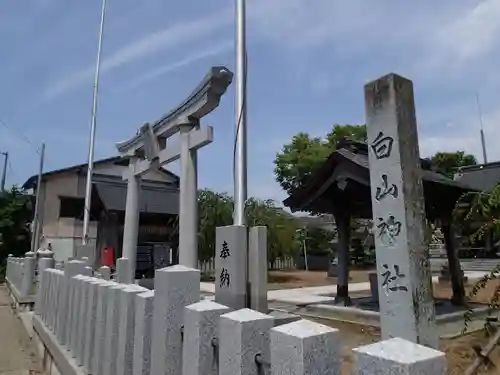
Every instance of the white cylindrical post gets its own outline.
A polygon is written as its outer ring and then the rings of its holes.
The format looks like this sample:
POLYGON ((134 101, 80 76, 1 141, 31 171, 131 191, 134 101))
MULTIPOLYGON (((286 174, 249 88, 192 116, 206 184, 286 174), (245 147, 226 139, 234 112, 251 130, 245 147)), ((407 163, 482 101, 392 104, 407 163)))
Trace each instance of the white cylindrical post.
POLYGON ((134 160, 131 160, 129 168, 132 173, 129 176, 127 187, 126 210, 123 237, 123 248, 122 257, 128 259, 130 271, 128 274, 132 279, 126 281, 129 283, 133 283, 135 276, 136 257, 138 232, 139 228, 139 206, 140 182, 140 177, 133 175, 134 164, 134 160))
POLYGON ((197 180, 197 161, 196 150, 190 150, 190 133, 194 126, 193 124, 187 124, 180 127, 181 144, 180 163, 181 163, 180 184, 179 230, 179 263, 187 267, 197 269, 198 265, 198 203, 197 180))
POLYGON ((100 72, 100 66, 104 26, 106 7, 106 0, 102 0, 101 17, 99 32, 98 46, 96 66, 94 80, 93 93, 92 112, 88 161, 88 165, 86 183, 86 191, 84 208, 83 232, 82 237, 83 245, 87 245, 89 240, 90 215, 92 191, 92 182, 94 159, 94 151, 95 145, 98 99, 98 92, 100 72))
POLYGON ((236 108, 236 138, 234 168, 235 177, 234 196, 235 201, 234 218, 234 225, 246 225, 245 210, 245 205, 247 198, 247 149, 246 110, 247 106, 246 93, 246 78, 247 74, 246 53, 246 17, 245 0, 236 0, 236 96, 235 100, 236 108))

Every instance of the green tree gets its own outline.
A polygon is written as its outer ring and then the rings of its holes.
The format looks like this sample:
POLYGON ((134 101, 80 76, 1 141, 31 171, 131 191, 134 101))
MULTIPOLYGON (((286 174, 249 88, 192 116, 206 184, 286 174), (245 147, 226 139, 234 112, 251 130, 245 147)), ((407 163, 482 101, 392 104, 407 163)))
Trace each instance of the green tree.
MULTIPOLYGON (((467 227, 474 228, 471 238, 473 240, 482 238, 486 235, 492 234, 496 241, 500 236, 500 184, 496 184, 489 192, 475 192, 464 194, 457 203, 454 213, 454 220, 457 226, 461 228, 467 227)), ((469 294, 469 298, 474 297, 479 291, 487 286, 491 280, 497 279, 500 275, 500 263, 481 279, 476 283, 469 294)), ((500 308, 500 283, 494 290, 489 301, 489 315, 500 308)), ((468 324, 472 318, 472 311, 470 308, 465 317, 465 327, 464 331, 467 330, 468 324)), ((492 327, 488 320, 485 325, 488 331, 492 327)))
POLYGON ((231 197, 224 193, 219 193, 206 189, 198 191, 199 215, 199 258, 202 262, 208 260, 214 257, 215 253, 215 232, 217 227, 222 226, 230 225, 232 221, 233 201, 231 197))
POLYGON ((247 201, 246 211, 248 224, 252 226, 266 226, 268 231, 268 259, 274 269, 274 264, 277 259, 295 255, 299 250, 299 245, 296 240, 296 232, 298 228, 298 222, 294 216, 287 213, 275 205, 274 201, 270 200, 261 200, 252 198, 247 201))
POLYGON ((465 166, 476 165, 477 161, 473 154, 467 154, 463 151, 458 151, 454 152, 438 152, 431 158, 431 162, 435 170, 449 178, 453 179, 454 175, 458 172, 460 168, 465 166))
POLYGON ((360 141, 366 141, 366 125, 340 125, 336 124, 324 139, 319 137, 312 137, 307 133, 302 132, 297 134, 292 138, 291 142, 284 145, 281 152, 277 153, 274 163, 276 167, 274 171, 276 180, 284 190, 290 195, 295 190, 306 185, 314 174, 328 157, 336 148, 337 142, 343 137, 349 138, 360 141))
POLYGON ((30 237, 29 224, 31 212, 30 207, 30 197, 22 193, 17 187, 13 187, 10 191, 0 194, 0 267, 2 271, 7 257, 10 253, 16 256, 20 256, 30 250, 30 237))
POLYGON ((335 232, 327 230, 317 227, 312 227, 307 229, 305 236, 307 249, 307 253, 311 255, 322 255, 327 254, 331 252, 331 242, 335 237, 335 232))
MULTIPOLYGON (((260 200, 255 198, 251 198, 247 201, 246 208, 246 213, 247 221, 250 226, 266 226, 268 230, 268 258, 271 263, 280 257, 293 255, 298 250, 298 246, 295 240, 295 232, 298 227, 295 217, 285 212, 276 206, 272 200, 260 200)), ((199 195, 199 257, 202 261, 212 259, 215 255, 215 235, 217 226, 231 225, 234 202, 232 198, 225 193, 219 193, 209 190, 200 190, 199 195)))

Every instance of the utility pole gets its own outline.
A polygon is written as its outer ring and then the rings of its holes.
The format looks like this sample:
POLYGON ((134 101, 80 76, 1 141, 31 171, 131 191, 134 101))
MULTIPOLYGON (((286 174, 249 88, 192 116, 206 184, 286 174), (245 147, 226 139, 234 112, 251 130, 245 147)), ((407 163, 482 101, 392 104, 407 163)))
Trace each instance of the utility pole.
POLYGON ((100 68, 101 53, 102 47, 103 32, 105 16, 106 0, 102 0, 101 19, 99 33, 97 57, 93 93, 93 98, 91 122, 90 139, 88 161, 88 167, 86 183, 86 192, 84 208, 84 214, 82 238, 83 245, 87 245, 88 241, 90 218, 91 201, 92 191, 92 182, 94 158, 95 139, 96 131, 96 120, 98 101, 98 92, 100 68))
POLYGON ((309 271, 308 265, 307 252, 307 248, 306 244, 308 233, 307 227, 305 227, 301 229, 297 229, 296 232, 297 233, 299 234, 301 241, 300 241, 302 245, 306 271, 309 271))
POLYGON ((1 191, 4 192, 5 192, 6 177, 7 172, 8 160, 9 155, 8 152, 0 152, 4 157, 4 164, 1 181, 0 187, 1 185, 1 191))
POLYGON ((31 252, 37 252, 39 245, 39 211, 40 199, 42 180, 45 152, 45 143, 42 143, 40 154, 40 160, 38 177, 36 194, 35 209, 33 219, 32 229, 31 246, 31 252))

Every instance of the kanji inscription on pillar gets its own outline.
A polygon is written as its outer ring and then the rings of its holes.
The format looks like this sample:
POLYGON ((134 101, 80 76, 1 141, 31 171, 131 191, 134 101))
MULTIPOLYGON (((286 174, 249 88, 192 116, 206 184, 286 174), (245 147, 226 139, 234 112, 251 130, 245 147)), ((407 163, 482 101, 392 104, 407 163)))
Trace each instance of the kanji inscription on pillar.
POLYGON ((225 227, 218 227, 216 230, 216 243, 215 258, 216 262, 215 301, 234 309, 244 308, 246 305, 246 292, 247 288, 246 281, 247 260, 244 246, 247 242, 247 231, 245 227, 241 226, 229 226, 225 227))
POLYGON ((397 236, 398 238, 401 232, 402 223, 399 221, 397 221, 393 215, 388 215, 390 216, 386 219, 379 217, 377 225, 378 233, 377 237, 379 238, 384 245, 389 246, 394 246, 396 242, 397 236))
POLYGON ((381 285, 385 290, 386 293, 402 291, 403 292, 408 292, 408 288, 404 284, 406 275, 400 272, 399 265, 392 265, 390 268, 387 264, 383 264, 384 271, 381 275, 383 279, 381 285))
POLYGON ((396 185, 388 182, 388 178, 387 174, 382 174, 381 178, 382 182, 376 189, 375 198, 378 201, 380 201, 388 196, 393 196, 391 197, 395 199, 398 198, 398 189, 396 185))
MULTIPOLYGON (((223 288, 225 287, 228 288, 230 287, 230 281, 231 279, 230 274, 227 268, 223 267, 220 274, 219 279, 220 277, 220 287, 223 288)), ((223 261, 229 257, 230 257, 230 252, 229 247, 227 243, 227 241, 223 241, 221 250, 220 251, 220 257, 223 261)))
POLYGON ((423 238, 425 217, 423 190, 421 176, 412 82, 393 73, 365 85, 365 103, 373 220, 373 224, 376 253, 381 326, 383 339, 398 337, 429 346, 436 347, 438 340, 435 327, 435 317, 430 270, 423 238))

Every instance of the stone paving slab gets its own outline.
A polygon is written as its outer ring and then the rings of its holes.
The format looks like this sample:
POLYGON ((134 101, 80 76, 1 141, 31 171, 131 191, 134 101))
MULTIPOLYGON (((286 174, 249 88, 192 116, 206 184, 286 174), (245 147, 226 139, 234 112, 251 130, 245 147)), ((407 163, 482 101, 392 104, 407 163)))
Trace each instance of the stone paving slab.
MULTIPOLYGON (((331 285, 286 289, 268 291, 268 302, 276 302, 289 303, 293 305, 323 303, 333 301, 336 294, 337 286, 333 284, 331 285)), ((360 283, 349 283, 349 292, 355 292, 370 291, 370 282, 362 282, 360 283)), ((202 293, 211 294, 215 294, 215 287, 214 283, 206 282, 200 282, 200 289, 202 293)), ((473 271, 465 272, 465 274, 470 280, 479 279, 485 275, 485 272, 473 271)), ((433 283, 438 283, 438 276, 433 276, 432 279, 433 283)))

